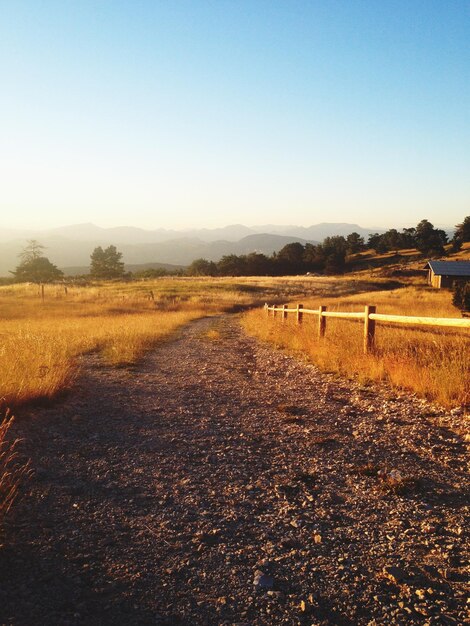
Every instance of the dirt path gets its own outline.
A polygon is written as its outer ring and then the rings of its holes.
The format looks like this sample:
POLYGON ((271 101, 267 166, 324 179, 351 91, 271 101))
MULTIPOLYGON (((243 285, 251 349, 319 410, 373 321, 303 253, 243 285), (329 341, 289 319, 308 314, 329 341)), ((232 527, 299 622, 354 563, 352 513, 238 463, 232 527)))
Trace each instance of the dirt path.
POLYGON ((465 617, 466 496, 465 449, 462 437, 464 417, 445 413, 407 396, 340 380, 257 343, 243 334, 235 317, 199 320, 184 330, 176 341, 161 346, 137 368, 109 369, 91 359, 76 392, 60 405, 35 411, 32 419, 21 419, 16 428, 36 471, 7 531, 7 546, 0 551, 0 624, 91 624, 220 625, 339 624, 463 624, 465 617))

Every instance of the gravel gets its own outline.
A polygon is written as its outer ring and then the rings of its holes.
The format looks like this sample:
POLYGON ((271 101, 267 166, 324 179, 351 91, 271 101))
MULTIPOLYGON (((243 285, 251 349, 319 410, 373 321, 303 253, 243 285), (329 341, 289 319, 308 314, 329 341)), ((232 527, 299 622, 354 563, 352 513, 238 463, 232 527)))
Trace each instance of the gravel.
POLYGON ((151 624, 163 626, 230 625, 330 625, 467 624, 465 574, 468 563, 468 475, 466 471, 465 416, 462 411, 447 412, 416 397, 380 386, 365 386, 318 370, 244 335, 234 315, 192 322, 175 340, 161 345, 136 368, 108 368, 95 355, 84 358, 83 373, 73 393, 53 407, 31 409, 17 419, 14 435, 23 438, 22 453, 30 457, 35 471, 8 521, 4 544, 0 551, 0 624, 151 624))

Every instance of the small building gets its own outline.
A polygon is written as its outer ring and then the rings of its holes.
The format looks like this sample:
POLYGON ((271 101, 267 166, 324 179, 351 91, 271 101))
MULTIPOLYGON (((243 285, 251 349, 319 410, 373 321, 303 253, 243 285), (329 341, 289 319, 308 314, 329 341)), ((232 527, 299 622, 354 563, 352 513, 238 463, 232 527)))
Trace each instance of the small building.
POLYGON ((456 281, 470 281, 470 261, 429 261, 425 267, 428 271, 428 281, 430 285, 436 288, 452 288, 456 281))

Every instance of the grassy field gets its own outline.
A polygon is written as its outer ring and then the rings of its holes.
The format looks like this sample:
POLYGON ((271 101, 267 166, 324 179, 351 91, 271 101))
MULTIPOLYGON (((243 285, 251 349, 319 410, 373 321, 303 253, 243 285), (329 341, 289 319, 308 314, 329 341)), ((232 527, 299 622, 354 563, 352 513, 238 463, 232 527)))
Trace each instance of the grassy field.
MULTIPOLYGON (((113 365, 132 364, 159 341, 168 337, 183 325, 197 318, 264 302, 264 298, 278 292, 269 282, 227 279, 164 278, 151 281, 117 282, 106 282, 84 286, 46 285, 44 302, 37 286, 24 284, 0 287, 0 357, 4 365, 0 371, 0 401, 4 406, 12 408, 33 401, 51 399, 71 387, 79 369, 80 355, 92 352, 99 353, 105 363, 113 365)), ((306 290, 303 281, 287 281, 283 294, 293 296, 306 290)))
POLYGON ((86 287, 68 287, 67 292, 61 286, 46 286, 45 301, 41 302, 36 285, 20 285, 0 288, 0 308, 2 315, 0 322, 0 357, 5 366, 0 370, 0 396, 6 406, 12 407, 38 399, 50 399, 70 387, 78 371, 79 355, 97 351, 106 363, 116 365, 134 363, 147 350, 181 326, 196 318, 213 314, 234 304, 239 294, 200 288, 199 284, 192 289, 176 287, 173 280, 154 284, 130 283, 110 283, 86 287))
MULTIPOLYGON (((349 320, 328 319, 326 337, 319 339, 317 333, 317 317, 305 316, 305 323, 299 327, 292 315, 284 324, 279 319, 267 318, 265 311, 257 309, 244 315, 243 324, 249 333, 280 348, 286 349, 312 361, 324 369, 348 376, 358 376, 362 381, 381 380, 411 391, 448 407, 470 404, 469 384, 470 376, 470 333, 464 330, 440 329, 416 329, 389 325, 377 324, 375 354, 363 355, 363 323, 349 320)), ((326 305, 330 311, 363 311, 366 304, 377 305, 377 312, 402 315, 418 315, 434 317, 461 317, 461 313, 452 305, 450 291, 432 289, 424 285, 422 279, 411 279, 402 288, 349 295, 318 293, 302 301, 305 308, 316 308, 320 305, 326 305)), ((298 300, 289 300, 281 303, 297 304, 298 300)))
MULTIPOLYGON (((0 371, 0 397, 4 406, 13 407, 40 399, 50 399, 71 387, 79 369, 80 355, 92 352, 98 353, 105 363, 112 365, 132 364, 159 341, 168 337, 184 324, 199 317, 271 303, 302 302, 307 308, 325 304, 331 309, 360 310, 366 304, 376 304, 379 312, 450 317, 459 317, 460 313, 451 305, 451 293, 426 288, 421 277, 393 280, 374 270, 359 272, 342 277, 172 278, 119 283, 107 282, 85 286, 68 286, 67 291, 60 285, 46 286, 44 303, 40 297, 38 287, 33 285, 0 286, 0 357, 5 365, 0 371)), ((351 321, 329 320, 326 340, 319 342, 312 328, 315 319, 307 318, 304 327, 299 329, 292 323, 282 326, 267 320, 258 308, 245 315, 243 323, 249 332, 280 347, 290 349, 313 360, 323 368, 363 378, 385 380, 450 406, 468 402, 468 334, 449 331, 423 331, 377 325, 377 354, 365 358, 362 353, 362 327, 351 321)))

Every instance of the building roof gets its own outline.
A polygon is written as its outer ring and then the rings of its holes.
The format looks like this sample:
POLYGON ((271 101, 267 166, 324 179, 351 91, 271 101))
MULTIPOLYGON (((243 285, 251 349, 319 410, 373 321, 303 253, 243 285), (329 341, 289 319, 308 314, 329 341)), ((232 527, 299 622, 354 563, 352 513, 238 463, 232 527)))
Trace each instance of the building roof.
POLYGON ((429 261, 426 267, 430 267, 430 268, 436 275, 457 276, 466 277, 467 275, 470 279, 470 261, 429 261))

